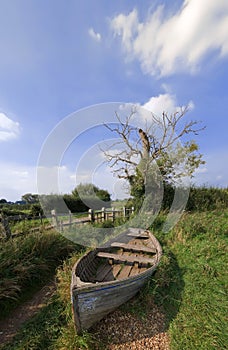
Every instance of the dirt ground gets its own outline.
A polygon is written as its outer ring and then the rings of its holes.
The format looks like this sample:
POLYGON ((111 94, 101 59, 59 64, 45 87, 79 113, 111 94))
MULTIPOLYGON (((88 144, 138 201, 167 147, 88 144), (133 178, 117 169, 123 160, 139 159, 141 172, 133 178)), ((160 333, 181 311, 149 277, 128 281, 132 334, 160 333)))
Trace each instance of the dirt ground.
POLYGON ((43 307, 47 301, 56 290, 56 286, 54 280, 46 285, 33 296, 32 299, 22 304, 13 311, 8 317, 3 320, 0 320, 0 344, 6 343, 12 339, 16 334, 22 324, 28 320, 39 311, 39 309, 43 307))

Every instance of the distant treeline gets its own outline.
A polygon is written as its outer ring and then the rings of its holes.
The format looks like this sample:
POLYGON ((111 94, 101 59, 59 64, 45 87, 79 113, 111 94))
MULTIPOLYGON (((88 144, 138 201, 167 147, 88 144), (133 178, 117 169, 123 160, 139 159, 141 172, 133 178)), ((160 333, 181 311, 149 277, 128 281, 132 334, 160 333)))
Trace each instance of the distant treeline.
POLYGON ((84 184, 80 184, 73 190, 71 194, 62 194, 64 195, 56 194, 40 195, 28 193, 22 196, 22 200, 20 204, 8 202, 4 199, 0 200, 0 211, 4 214, 9 216, 12 215, 16 215, 25 214, 33 216, 37 216, 40 214, 51 214, 51 210, 55 209, 57 213, 66 213, 68 209, 73 213, 79 213, 88 211, 90 208, 95 210, 104 207, 111 207, 110 197, 111 197, 107 190, 101 189, 94 185, 89 183, 84 184))
MULTIPOLYGON (((81 198, 73 194, 68 194, 60 195, 56 194, 44 195, 37 197, 37 201, 35 203, 17 204, 0 203, 0 212, 6 215, 18 215, 27 213, 28 215, 37 216, 41 213, 42 215, 44 208, 45 214, 49 213, 50 215, 52 209, 56 209, 57 213, 62 213, 66 212, 66 208, 70 210, 73 213, 79 213, 88 211, 91 208, 95 210, 104 207, 111 207, 112 205, 110 197, 106 192, 101 192, 96 193, 96 196, 87 194, 81 198)), ((206 211, 218 209, 224 209, 228 207, 228 188, 221 188, 201 186, 202 187, 191 186, 188 200, 185 209, 187 211, 206 211)), ((170 186, 165 186, 161 210, 168 210, 172 205, 175 192, 174 188, 170 186)), ((134 198, 127 200, 126 207, 134 206, 136 210, 141 208, 139 207, 143 201, 143 197, 141 203, 135 203, 134 198)))
POLYGON ((111 207, 110 201, 104 201, 101 199, 94 197, 85 197, 81 199, 79 198, 75 198, 71 195, 67 194, 64 195, 52 194, 50 195, 43 195, 39 197, 39 201, 35 203, 29 204, 20 204, 22 205, 14 204, 0 204, 0 212, 6 215, 22 215, 26 213, 32 216, 37 216, 40 214, 51 214, 51 210, 55 209, 57 213, 66 213, 67 209, 74 213, 80 213, 88 211, 91 208, 95 210, 100 209, 103 207, 111 207))
POLYGON ((55 209, 58 213, 62 213, 66 212, 66 207, 73 213, 79 213, 88 211, 91 208, 95 210, 101 209, 103 207, 111 207, 110 199, 108 200, 105 198, 101 198, 94 196, 85 196, 81 198, 75 197, 72 195, 66 194, 62 196, 60 195, 46 195, 40 196, 40 201, 45 212, 46 213, 51 213, 51 209, 55 209))

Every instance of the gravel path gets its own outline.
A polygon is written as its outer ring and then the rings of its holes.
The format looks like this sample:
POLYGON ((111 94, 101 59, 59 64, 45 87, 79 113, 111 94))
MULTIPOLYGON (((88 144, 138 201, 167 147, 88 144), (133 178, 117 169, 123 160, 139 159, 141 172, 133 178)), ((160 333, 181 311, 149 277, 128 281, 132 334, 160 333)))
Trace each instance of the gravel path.
POLYGON ((106 344, 106 350, 123 350, 127 349, 136 350, 144 350, 148 349, 159 350, 169 350, 169 340, 167 332, 165 330, 165 318, 156 304, 149 303, 147 315, 143 319, 131 313, 124 312, 119 309, 114 312, 101 321, 94 329, 96 337, 106 344))

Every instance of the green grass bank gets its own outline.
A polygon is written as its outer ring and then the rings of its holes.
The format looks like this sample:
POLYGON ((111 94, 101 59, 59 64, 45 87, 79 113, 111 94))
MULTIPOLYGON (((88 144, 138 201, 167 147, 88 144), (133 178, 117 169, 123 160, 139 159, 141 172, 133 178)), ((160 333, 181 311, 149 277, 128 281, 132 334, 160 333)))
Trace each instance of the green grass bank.
MULTIPOLYGON (((166 328, 170 338, 170 346, 172 350, 221 350, 226 349, 228 343, 227 314, 227 265, 228 261, 227 246, 228 222, 228 209, 203 212, 185 213, 177 225, 167 234, 161 230, 166 217, 162 214, 156 219, 151 228, 162 244, 164 252, 160 266, 147 285, 136 298, 134 302, 130 301, 121 308, 123 312, 130 312, 146 321, 146 317, 150 300, 159 305, 165 314, 166 320, 166 328)), ((58 269, 57 273, 58 285, 57 291, 48 304, 32 319, 25 325, 11 343, 0 348, 6 350, 22 350, 26 349, 35 350, 55 350, 105 349, 111 340, 107 339, 102 343, 98 342, 95 332, 86 332, 80 337, 76 335, 72 319, 70 297, 69 293, 72 264, 80 257, 78 253, 65 261, 63 267, 58 269)))

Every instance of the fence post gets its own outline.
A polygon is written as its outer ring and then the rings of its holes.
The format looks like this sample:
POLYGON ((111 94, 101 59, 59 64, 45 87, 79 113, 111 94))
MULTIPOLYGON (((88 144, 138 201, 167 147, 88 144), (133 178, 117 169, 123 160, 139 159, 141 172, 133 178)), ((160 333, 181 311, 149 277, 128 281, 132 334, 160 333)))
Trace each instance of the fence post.
POLYGON ((112 207, 112 220, 114 223, 115 219, 115 209, 116 208, 112 207))
POLYGON ((106 219, 106 212, 105 207, 102 207, 101 214, 101 220, 103 223, 106 219))
POLYGON ((43 224, 42 215, 40 212, 39 215, 41 226, 43 224))
POLYGON ((63 220, 60 220, 60 226, 59 224, 60 232, 63 232, 63 220))
POLYGON ((123 217, 126 218, 127 214, 126 207, 124 205, 123 210, 123 217))
POLYGON ((54 208, 52 211, 51 209, 52 221, 52 225, 57 228, 58 226, 58 218, 56 212, 56 211, 54 208))
POLYGON ((95 218, 94 216, 94 212, 93 209, 89 209, 88 212, 88 216, 90 221, 93 222, 94 222, 95 218))
POLYGON ((71 229, 72 223, 72 214, 70 210, 69 211, 69 225, 71 229))
POLYGON ((7 240, 11 238, 12 236, 11 231, 9 225, 8 219, 6 216, 5 218, 3 214, 0 214, 0 217, 3 229, 3 233, 7 240))

